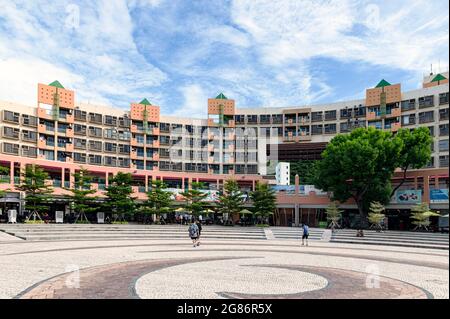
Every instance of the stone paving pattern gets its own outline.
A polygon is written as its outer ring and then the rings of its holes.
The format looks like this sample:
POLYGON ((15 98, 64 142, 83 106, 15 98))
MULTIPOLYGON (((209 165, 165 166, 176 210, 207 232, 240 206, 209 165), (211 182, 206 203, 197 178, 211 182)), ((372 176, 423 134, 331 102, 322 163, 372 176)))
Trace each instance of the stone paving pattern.
POLYGON ((0 278, 0 298, 224 298, 438 298, 449 298, 448 250, 406 247, 393 247, 373 245, 331 243, 311 240, 309 247, 301 247, 298 240, 253 240, 203 239, 201 247, 193 248, 186 234, 185 239, 83 240, 53 241, 36 242, 0 240, 0 266, 3 274, 0 278), (366 288, 368 269, 375 269, 380 275, 380 288, 366 288), (80 288, 74 288, 66 283, 74 278, 73 268, 79 266, 80 288), (193 280, 199 286, 192 291, 189 285, 193 280))

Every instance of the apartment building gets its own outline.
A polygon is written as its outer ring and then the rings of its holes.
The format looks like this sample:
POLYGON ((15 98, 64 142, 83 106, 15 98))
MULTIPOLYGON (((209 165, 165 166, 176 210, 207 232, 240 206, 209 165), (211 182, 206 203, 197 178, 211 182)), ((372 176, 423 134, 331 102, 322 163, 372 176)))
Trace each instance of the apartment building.
MULTIPOLYGON (((312 159, 318 159, 327 142, 337 134, 349 132, 355 128, 371 126, 394 132, 403 127, 427 126, 434 137, 432 160, 424 169, 411 171, 406 182, 392 201, 390 208, 400 210, 408 209, 419 200, 431 203, 432 208, 445 209, 448 204, 449 119, 448 102, 449 97, 448 72, 424 77, 422 88, 403 92, 400 84, 391 84, 383 79, 373 88, 367 89, 365 99, 318 105, 274 108, 236 108, 235 101, 222 94, 207 101, 207 119, 180 118, 161 114, 160 107, 145 99, 131 104, 128 110, 77 102, 75 91, 65 88, 58 82, 37 85, 37 103, 33 106, 20 105, 13 102, 0 102, 0 165, 9 168, 9 175, 0 177, 0 189, 9 189, 7 200, 13 205, 21 202, 20 195, 14 188, 20 181, 20 171, 28 164, 38 164, 48 172, 57 198, 67 208, 63 199, 67 191, 62 187, 70 187, 74 182, 72 174, 82 167, 87 168, 94 177, 94 186, 101 197, 110 177, 119 171, 130 172, 133 177, 135 194, 143 200, 152 180, 164 180, 174 193, 184 190, 194 181, 204 182, 213 199, 227 179, 236 179, 244 191, 253 190, 257 181, 265 180, 272 181, 267 162, 312 159), (404 199, 401 192, 415 194, 416 201, 404 199)), ((293 186, 277 189, 279 219, 276 224, 297 224, 306 218, 317 221, 330 200, 328 194, 303 185, 301 175, 293 186)), ((355 205, 351 202, 343 204, 343 208, 354 209, 355 205)))

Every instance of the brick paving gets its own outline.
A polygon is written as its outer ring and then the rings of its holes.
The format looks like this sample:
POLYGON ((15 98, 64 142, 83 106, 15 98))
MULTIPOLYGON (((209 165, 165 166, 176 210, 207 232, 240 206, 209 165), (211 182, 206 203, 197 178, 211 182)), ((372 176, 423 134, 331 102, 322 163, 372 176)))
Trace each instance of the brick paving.
POLYGON ((449 298, 448 251, 406 247, 368 246, 361 245, 314 242, 308 247, 299 246, 298 241, 278 240, 263 241, 257 240, 216 240, 204 239, 201 247, 193 248, 187 240, 81 241, 39 242, 3 242, 0 246, 0 266, 4 275, 0 277, 0 298, 126 298, 374 298, 449 298), (366 288, 365 283, 367 278, 366 267, 378 267, 380 274, 380 288, 366 288), (72 288, 71 282, 77 275, 67 269, 71 265, 79 266, 79 288, 72 288), (196 283, 195 289, 196 293, 192 294, 191 280, 196 283))

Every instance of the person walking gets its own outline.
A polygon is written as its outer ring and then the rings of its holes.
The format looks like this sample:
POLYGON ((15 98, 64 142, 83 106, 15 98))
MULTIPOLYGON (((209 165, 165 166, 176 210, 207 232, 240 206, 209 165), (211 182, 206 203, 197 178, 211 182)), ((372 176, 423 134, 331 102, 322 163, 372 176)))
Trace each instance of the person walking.
POLYGON ((303 231, 302 240, 302 246, 304 245, 305 241, 306 238, 306 246, 308 246, 309 229, 308 225, 305 223, 303 223, 302 226, 303 231))
POLYGON ((198 220, 197 219, 196 224, 198 228, 198 235, 197 246, 201 245, 200 244, 200 242, 202 227, 201 222, 202 221, 198 220))
POLYGON ((199 229, 196 223, 193 221, 191 225, 190 225, 188 229, 189 235, 192 241, 194 249, 197 245, 197 241, 199 236, 199 229))

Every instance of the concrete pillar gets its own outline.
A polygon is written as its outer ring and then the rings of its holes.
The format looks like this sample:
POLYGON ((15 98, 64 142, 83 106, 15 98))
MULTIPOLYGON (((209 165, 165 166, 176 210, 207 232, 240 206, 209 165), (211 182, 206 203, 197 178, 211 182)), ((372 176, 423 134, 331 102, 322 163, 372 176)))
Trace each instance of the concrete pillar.
POLYGON ((299 176, 297 173, 295 176, 295 194, 299 194, 299 176))
POLYGON ((65 168, 63 168, 65 167, 61 168, 61 184, 63 188, 65 187, 64 182, 65 184, 65 168))
POLYGON ((75 169, 74 168, 70 168, 70 188, 73 188, 75 183, 75 177, 72 175, 75 173, 75 169))
POLYGON ((218 178, 216 181, 216 189, 219 190, 220 185, 220 181, 218 178))
POLYGON ((422 202, 426 202, 429 203, 429 176, 424 176, 424 190, 422 202))
POLYGON ((294 211, 294 224, 297 228, 299 226, 299 222, 300 218, 299 213, 299 204, 295 204, 294 211))
POLYGON ((24 179, 22 174, 26 173, 25 172, 26 166, 23 162, 20 162, 20 170, 19 174, 20 178, 20 181, 23 181, 24 179))
POLYGON ((14 185, 14 168, 15 164, 14 161, 11 161, 10 164, 10 184, 13 185, 14 185))
POLYGON ((143 176, 145 177, 145 187, 146 193, 149 189, 148 188, 148 175, 143 176))
POLYGON ((435 178, 435 188, 438 189, 439 189, 439 178, 437 175, 435 178))
POLYGON ((105 172, 105 187, 108 187, 109 185, 109 173, 107 172, 105 172))
POLYGON ((418 180, 416 175, 414 178, 414 189, 416 189, 417 191, 418 187, 418 180))
POLYGON ((255 184, 255 180, 252 180, 252 191, 255 191, 255 186, 256 188, 255 184))

